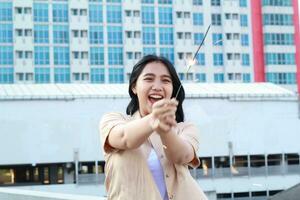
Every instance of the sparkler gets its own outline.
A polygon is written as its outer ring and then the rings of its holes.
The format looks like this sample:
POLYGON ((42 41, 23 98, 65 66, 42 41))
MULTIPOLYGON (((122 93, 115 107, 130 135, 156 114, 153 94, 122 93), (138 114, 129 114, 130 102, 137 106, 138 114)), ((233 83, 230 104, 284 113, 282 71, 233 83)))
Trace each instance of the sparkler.
MULTIPOLYGON (((199 51, 203 45, 206 37, 209 31, 211 24, 210 24, 207 29, 205 34, 199 46, 192 59, 193 60, 189 60, 188 63, 186 74, 187 75, 190 69, 196 62, 196 58, 197 56, 199 51)), ((175 99, 177 99, 177 98, 182 87, 182 83, 181 83, 176 93, 175 99)))

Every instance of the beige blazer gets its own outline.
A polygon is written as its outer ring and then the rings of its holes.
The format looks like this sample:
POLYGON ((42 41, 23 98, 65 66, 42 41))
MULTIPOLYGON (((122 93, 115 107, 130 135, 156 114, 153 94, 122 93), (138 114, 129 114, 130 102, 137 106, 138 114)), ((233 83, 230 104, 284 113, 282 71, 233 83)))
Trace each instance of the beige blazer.
MULTIPOLYGON (((109 113, 103 116, 99 126, 101 138, 101 144, 104 154, 104 158, 106 162, 105 167, 105 185, 108 197, 108 200, 162 200, 161 196, 148 167, 147 159, 153 146, 163 168, 168 195, 170 200, 181 200, 185 199, 194 200, 207 200, 206 196, 191 175, 188 169, 188 165, 194 167, 198 167, 200 163, 198 156, 195 154, 193 161, 187 165, 180 165, 171 163, 166 157, 160 137, 155 131, 141 146, 136 149, 130 150, 117 150, 108 145, 106 141, 111 129, 117 125, 126 123, 128 121, 140 118, 138 111, 132 116, 124 116, 119 113, 109 113)), ((183 122, 177 124, 176 133, 185 140, 190 143, 197 153, 199 141, 196 127, 192 124, 183 122)))

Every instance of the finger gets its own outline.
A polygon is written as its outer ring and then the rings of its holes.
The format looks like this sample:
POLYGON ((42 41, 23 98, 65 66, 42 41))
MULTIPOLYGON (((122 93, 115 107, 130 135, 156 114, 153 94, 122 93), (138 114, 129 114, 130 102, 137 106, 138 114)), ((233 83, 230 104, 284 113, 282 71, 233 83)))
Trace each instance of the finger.
POLYGON ((162 99, 158 101, 153 104, 152 107, 155 108, 161 107, 165 105, 167 100, 168 99, 162 99))
POLYGON ((172 126, 176 126, 177 125, 177 121, 172 117, 166 117, 165 122, 166 123, 172 126))

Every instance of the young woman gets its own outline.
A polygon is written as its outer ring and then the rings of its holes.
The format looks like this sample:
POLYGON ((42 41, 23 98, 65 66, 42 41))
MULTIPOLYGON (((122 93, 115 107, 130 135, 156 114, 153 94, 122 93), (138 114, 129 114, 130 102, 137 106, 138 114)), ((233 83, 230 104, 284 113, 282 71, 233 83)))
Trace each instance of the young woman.
POLYGON ((190 174, 187 166, 198 167, 200 162, 196 154, 199 142, 197 135, 197 129, 193 124, 184 122, 184 116, 182 106, 183 101, 185 97, 184 89, 182 87, 176 100, 175 97, 177 91, 181 84, 173 65, 165 58, 152 55, 149 55, 142 58, 133 68, 129 85, 129 93, 131 100, 126 110, 127 116, 117 113, 109 113, 104 115, 100 123, 101 144, 103 148, 104 156, 106 162, 105 169, 106 178, 105 183, 109 200, 181 200, 185 199, 194 200, 200 200, 207 199, 197 183, 190 174))

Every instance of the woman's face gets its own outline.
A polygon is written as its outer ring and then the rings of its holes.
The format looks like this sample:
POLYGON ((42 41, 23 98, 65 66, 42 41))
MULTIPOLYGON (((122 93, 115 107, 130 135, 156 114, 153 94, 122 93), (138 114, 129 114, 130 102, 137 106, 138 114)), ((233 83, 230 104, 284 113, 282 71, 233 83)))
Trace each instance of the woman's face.
POLYGON ((142 72, 139 76, 134 87, 132 89, 133 93, 135 93, 138 97, 140 114, 143 116, 148 115, 152 110, 152 105, 157 101, 164 99, 170 99, 172 95, 173 90, 172 79, 170 74, 167 68, 163 63, 159 62, 149 62, 144 68, 142 72))

